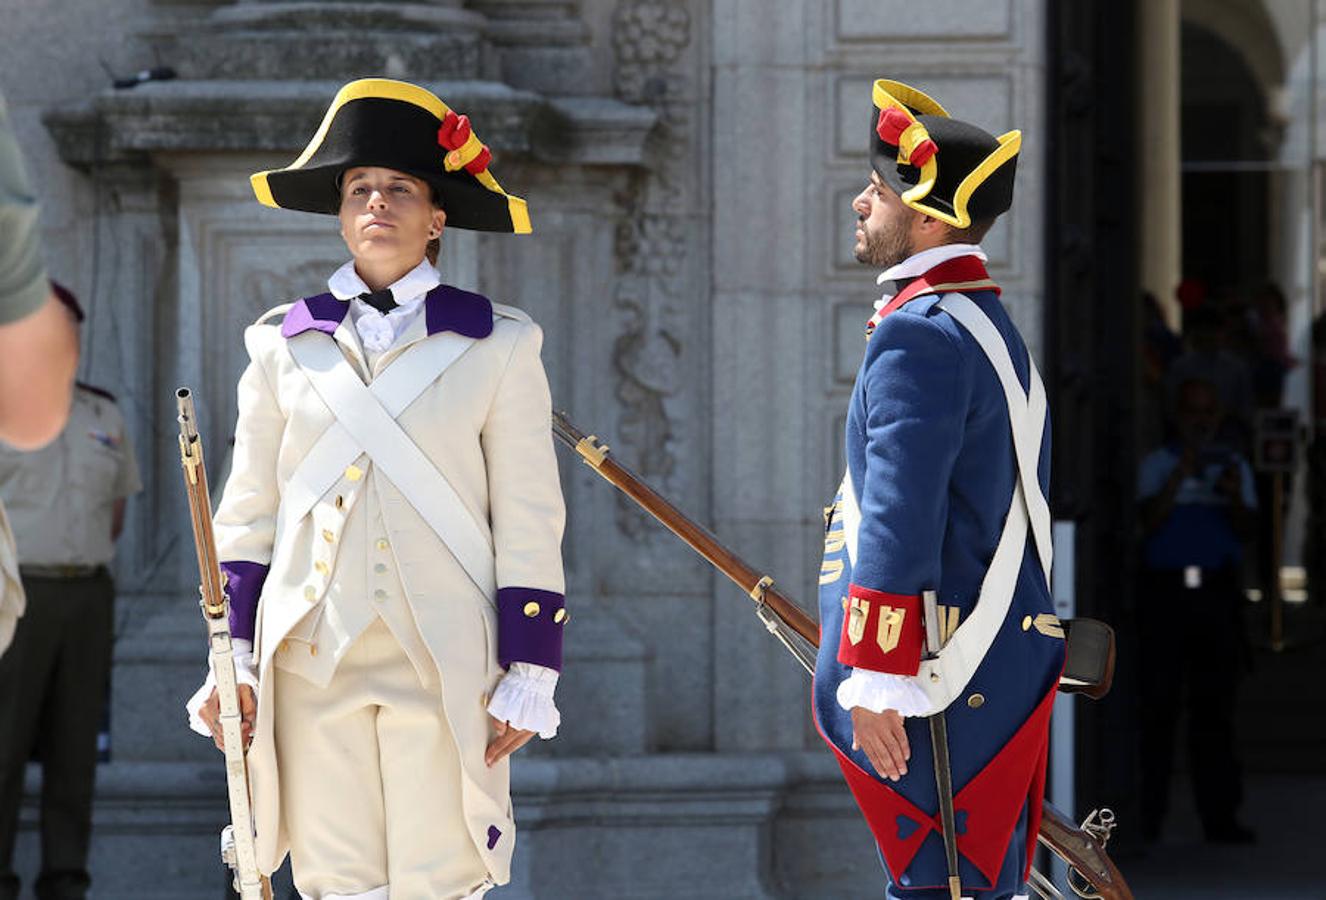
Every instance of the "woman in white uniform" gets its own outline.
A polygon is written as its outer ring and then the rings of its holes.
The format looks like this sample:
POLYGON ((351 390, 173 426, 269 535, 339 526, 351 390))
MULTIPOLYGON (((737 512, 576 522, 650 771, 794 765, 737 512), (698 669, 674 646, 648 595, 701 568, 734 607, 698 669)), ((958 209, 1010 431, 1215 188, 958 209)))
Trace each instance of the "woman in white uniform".
MULTIPOLYGON (((214 521, 237 646, 260 868, 270 874, 289 851, 296 885, 304 897, 421 900, 475 897, 508 880, 514 835, 507 757, 536 734, 552 738, 560 721, 553 699, 566 617, 560 549, 564 512, 550 430, 550 395, 540 357, 541 331, 523 312, 441 283, 432 264, 444 227, 518 233, 530 231, 524 200, 506 194, 488 169, 491 156, 464 118, 422 87, 368 78, 342 87, 310 145, 292 166, 252 176, 256 197, 268 206, 336 215, 352 259, 329 277, 328 292, 271 310, 245 331, 251 361, 240 380, 233 464, 214 521)), ((211 676, 189 705, 193 726, 221 743, 211 676)))

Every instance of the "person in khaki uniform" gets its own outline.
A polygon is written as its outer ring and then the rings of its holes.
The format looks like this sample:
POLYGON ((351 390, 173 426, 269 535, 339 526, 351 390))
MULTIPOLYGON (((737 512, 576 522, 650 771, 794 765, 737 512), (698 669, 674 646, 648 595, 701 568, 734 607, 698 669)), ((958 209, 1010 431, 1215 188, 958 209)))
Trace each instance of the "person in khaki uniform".
MULTIPOLYGON (((442 283, 431 256, 445 226, 516 234, 530 231, 524 200, 506 194, 488 169, 491 156, 467 121, 422 87, 384 79, 363 79, 341 88, 310 146, 293 166, 252 176, 256 196, 268 206, 337 215, 351 259, 329 277, 327 292, 272 309, 244 333, 251 362, 240 380, 232 467, 213 521, 218 554, 227 582, 246 730, 259 870, 270 874, 289 853, 295 886, 311 900, 449 900, 476 898, 509 879, 515 827, 509 792, 509 754, 534 736, 553 737, 561 720, 554 702, 566 613, 560 548, 564 511, 551 435, 551 399, 539 353, 543 334, 525 313, 442 283)), ((221 743, 211 676, 189 703, 192 727, 221 743)))
MULTIPOLYGON (((123 523, 127 498, 141 490, 140 476, 121 412, 112 394, 81 382, 76 386, 67 426, 54 442, 37 451, 22 452, 0 445, 0 495, 12 521, 26 606, 8 652, 0 660, 0 900, 17 900, 20 883, 11 866, 26 763, 35 749, 42 763, 41 827, 42 869, 35 886, 39 900, 85 898, 90 880, 86 869, 99 727, 110 675, 114 586, 108 570, 123 523)), ((56 285, 56 293, 80 320, 82 315, 71 293, 56 285)))
MULTIPOLYGON (((34 450, 54 439, 66 423, 78 355, 77 326, 60 301, 46 275, 40 252, 38 205, 25 172, 4 96, 0 93, 0 236, 0 376, 0 440, 17 449, 34 450)), ((0 656, 5 653, 25 605, 11 527, 3 507, 0 503, 0 656)))

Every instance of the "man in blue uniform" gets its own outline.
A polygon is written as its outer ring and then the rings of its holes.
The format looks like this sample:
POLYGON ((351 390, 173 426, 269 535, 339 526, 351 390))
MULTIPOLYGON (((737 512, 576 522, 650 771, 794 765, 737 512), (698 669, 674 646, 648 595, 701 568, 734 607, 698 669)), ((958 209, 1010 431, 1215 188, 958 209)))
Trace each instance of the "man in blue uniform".
POLYGON ((997 900, 1024 895, 1042 801, 1050 708, 1063 661, 1064 638, 1049 595, 1048 431, 1044 387, 986 269, 979 241, 1011 203, 1019 132, 996 136, 950 117, 937 102, 914 88, 882 79, 873 86, 870 183, 852 203, 858 217, 856 259, 880 269, 885 293, 867 327, 868 341, 851 400, 846 428, 847 472, 835 504, 827 513, 820 600, 822 639, 813 693, 817 724, 832 748, 880 848, 891 898, 949 898, 951 889, 927 716, 942 713, 947 722, 961 894, 997 900), (944 649, 927 655, 923 594, 934 591, 936 601, 930 623, 944 649))

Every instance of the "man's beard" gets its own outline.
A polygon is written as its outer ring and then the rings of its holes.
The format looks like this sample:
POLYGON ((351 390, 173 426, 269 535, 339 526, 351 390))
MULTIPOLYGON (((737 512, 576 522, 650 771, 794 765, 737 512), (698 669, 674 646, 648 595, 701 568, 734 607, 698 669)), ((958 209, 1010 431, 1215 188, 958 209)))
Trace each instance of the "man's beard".
POLYGON ((866 224, 863 220, 860 224, 864 238, 864 245, 854 254, 857 261, 864 264, 883 269, 891 268, 913 255, 913 248, 909 236, 907 222, 886 224, 875 232, 868 230, 866 224))

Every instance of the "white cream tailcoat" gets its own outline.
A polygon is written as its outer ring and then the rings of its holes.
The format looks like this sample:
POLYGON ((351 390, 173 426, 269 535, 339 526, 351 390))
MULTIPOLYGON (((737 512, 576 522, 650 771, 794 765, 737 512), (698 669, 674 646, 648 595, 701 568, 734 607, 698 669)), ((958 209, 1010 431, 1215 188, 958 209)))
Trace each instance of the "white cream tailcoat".
POLYGON ((482 758, 490 736, 486 700, 513 661, 560 669, 564 586, 560 552, 564 512, 550 430, 550 395, 540 358, 541 330, 524 313, 457 289, 441 286, 427 293, 425 308, 396 343, 368 368, 344 301, 326 293, 268 313, 244 333, 251 362, 239 381, 237 424, 232 469, 214 520, 219 555, 229 578, 234 635, 242 639, 251 624, 259 676, 258 723, 249 756, 260 867, 269 873, 280 864, 288 845, 281 812, 273 731, 272 665, 280 647, 301 646, 295 639, 330 641, 332 646, 307 645, 327 662, 326 677, 355 636, 326 627, 319 612, 343 589, 364 590, 363 569, 388 547, 422 642, 441 675, 444 707, 462 761, 464 812, 472 838, 495 883, 507 882, 514 839, 507 761, 488 768, 482 758), (337 345, 363 381, 370 381, 421 342, 462 352, 395 420, 449 483, 491 544, 498 596, 486 596, 412 504, 410 486, 394 485, 365 454, 344 470, 307 515, 291 523, 281 517, 285 486, 335 417, 290 353, 290 339, 320 332, 337 345), (374 522, 347 529, 351 516, 373 491, 374 522))

